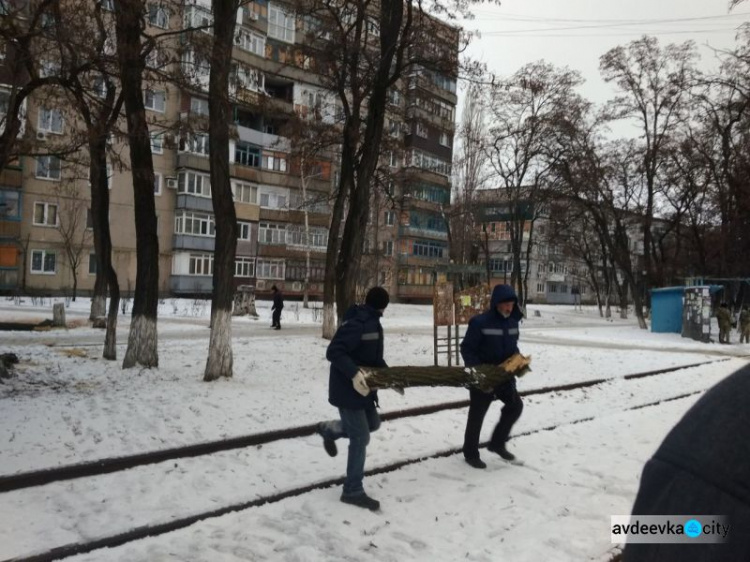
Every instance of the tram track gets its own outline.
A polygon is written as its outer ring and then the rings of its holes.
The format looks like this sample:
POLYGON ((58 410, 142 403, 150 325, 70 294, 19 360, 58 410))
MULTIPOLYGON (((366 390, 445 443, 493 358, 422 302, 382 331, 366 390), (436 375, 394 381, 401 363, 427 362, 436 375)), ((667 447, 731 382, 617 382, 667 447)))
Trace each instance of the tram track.
MULTIPOLYGON (((71 543, 41 552, 7 559, 2 562, 50 562, 77 555, 90 553, 101 549, 119 547, 134 541, 157 536, 183 529, 196 523, 228 514, 279 502, 289 498, 297 497, 318 490, 340 485, 344 482, 344 477, 337 477, 305 485, 215 509, 201 512, 162 523, 139 526, 117 534, 98 538, 94 540, 71 543)), ((430 454, 397 461, 365 471, 366 477, 389 473, 432 459, 444 458, 461 453, 461 448, 456 447, 430 454)), ((592 422, 601 416, 587 416, 560 423, 530 430, 513 435, 510 439, 516 439, 573 425, 592 422)), ((635 411, 690 397, 701 393, 706 390, 695 390, 624 408, 618 412, 635 411)), ((639 373, 637 378, 643 378, 647 374, 639 373)), ((487 443, 483 443, 481 447, 486 447, 487 443)))
MULTIPOLYGON (((63 481, 108 474, 153 464, 208 455, 230 450, 261 446, 278 441, 312 436, 316 431, 316 424, 301 426, 247 435, 223 440, 213 441, 120 457, 112 457, 57 467, 18 473, 0 477, 0 493, 9 492, 63 481)), ((619 379, 632 380, 663 375, 680 370, 727 361, 727 358, 630 374, 624 376, 592 379, 579 382, 538 388, 519 392, 522 397, 565 392, 591 387, 619 379)), ((460 400, 382 413, 381 420, 387 421, 433 414, 443 411, 468 407, 469 400, 460 400)))

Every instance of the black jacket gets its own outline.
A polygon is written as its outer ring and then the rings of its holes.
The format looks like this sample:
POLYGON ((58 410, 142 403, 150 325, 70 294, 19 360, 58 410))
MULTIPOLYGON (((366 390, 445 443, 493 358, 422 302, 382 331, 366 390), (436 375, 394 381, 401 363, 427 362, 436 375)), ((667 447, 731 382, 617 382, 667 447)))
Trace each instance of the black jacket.
POLYGON ((274 291, 272 310, 280 311, 284 308, 284 304, 283 297, 280 291, 274 291))
POLYGON ((693 406, 670 432, 643 470, 640 486, 633 509, 634 515, 694 515, 700 520, 700 515, 725 515, 731 526, 727 544, 629 544, 624 551, 624 562, 683 562, 750 561, 750 409, 748 403, 750 396, 750 366, 746 366, 712 388, 693 406))
POLYGON ((367 305, 351 307, 346 313, 343 324, 338 329, 327 349, 326 357, 331 363, 329 379, 329 402, 336 407, 352 409, 364 409, 375 404, 378 392, 372 391, 366 398, 355 391, 351 382, 360 367, 387 367, 383 357, 384 352, 383 331, 380 321, 381 313, 367 305))

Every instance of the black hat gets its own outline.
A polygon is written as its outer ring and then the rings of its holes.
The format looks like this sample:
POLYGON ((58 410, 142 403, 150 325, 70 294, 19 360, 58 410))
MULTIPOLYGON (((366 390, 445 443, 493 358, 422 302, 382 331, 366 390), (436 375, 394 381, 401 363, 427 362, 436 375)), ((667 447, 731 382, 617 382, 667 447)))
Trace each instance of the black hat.
POLYGON ((274 291, 278 291, 278 290, 275 284, 273 286, 272 284, 271 290, 274 291))
POLYGON ((369 290, 366 296, 365 303, 373 308, 377 310, 383 310, 389 305, 389 294, 384 288, 377 286, 369 290))

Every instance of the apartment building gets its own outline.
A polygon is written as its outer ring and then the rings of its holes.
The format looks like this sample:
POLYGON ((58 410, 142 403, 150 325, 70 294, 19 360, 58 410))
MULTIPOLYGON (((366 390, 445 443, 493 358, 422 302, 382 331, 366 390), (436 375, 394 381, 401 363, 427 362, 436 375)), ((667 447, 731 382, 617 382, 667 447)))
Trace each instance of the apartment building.
MULTIPOLYGON (((295 152, 295 139, 286 135, 292 121, 301 117, 333 124, 339 116, 334 95, 325 89, 309 62, 298 57, 294 46, 305 40, 309 19, 298 17, 282 4, 260 0, 245 5, 238 11, 230 95, 233 103, 230 171, 239 231, 235 268, 235 283, 254 285, 262 295, 275 284, 289 296, 302 295, 309 260, 310 296, 322 295, 330 216, 330 197, 337 178, 336 153, 323 151, 302 170, 295 152)), ((209 0, 149 3, 147 32, 155 34, 191 29, 159 44, 147 61, 148 67, 177 73, 181 79, 167 82, 156 79, 145 81, 144 98, 152 139, 160 260, 160 293, 176 295, 210 294, 212 284, 215 220, 212 207, 209 170, 208 99, 209 64, 197 45, 212 23, 209 0)), ((408 77, 408 88, 393 89, 391 101, 406 113, 404 145, 392 152, 394 206, 377 210, 383 226, 369 243, 380 259, 375 281, 388 286, 396 300, 431 297, 432 265, 447 260, 447 235, 440 216, 440 207, 449 203, 454 108, 456 103, 455 79, 421 70, 408 77)), ((83 294, 93 289, 96 271, 90 215, 88 174, 84 157, 64 160, 55 156, 25 157, 0 175, 0 290, 70 294, 74 283, 83 294), (70 249, 79 250, 80 259, 71 261, 70 249), (75 222, 74 236, 62 232, 75 222)), ((126 138, 112 135, 113 158, 108 167, 111 200, 110 221, 113 243, 113 261, 123 292, 134 290, 136 269, 133 196, 126 138)), ((55 105, 48 96, 31 98, 25 124, 41 145, 61 142, 80 126, 73 111, 62 99, 55 105)), ((444 42, 456 58, 458 48, 456 31, 445 27, 453 42, 444 42)), ((102 9, 112 9, 112 3, 104 0, 102 9)), ((5 89, 0 82, 0 105, 5 89)))

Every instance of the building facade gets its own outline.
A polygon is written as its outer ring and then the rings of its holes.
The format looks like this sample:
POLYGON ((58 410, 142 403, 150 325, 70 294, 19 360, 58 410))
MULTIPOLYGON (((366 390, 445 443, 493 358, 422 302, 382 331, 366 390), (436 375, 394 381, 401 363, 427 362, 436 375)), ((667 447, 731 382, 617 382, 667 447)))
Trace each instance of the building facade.
MULTIPOLYGON (((296 55, 310 22, 282 4, 258 0, 238 10, 230 94, 232 101, 231 179, 239 230, 235 268, 236 285, 253 285, 263 295, 275 284, 289 296, 301 296, 309 275, 309 294, 314 298, 322 294, 332 195, 338 178, 336 150, 323 150, 302 170, 289 125, 308 119, 334 126, 339 112, 334 94, 326 90, 310 63, 296 55)), ((144 82, 144 101, 152 139, 159 246, 160 292, 165 295, 208 295, 212 289, 215 224, 211 198, 207 98, 210 67, 199 46, 212 24, 209 0, 184 2, 151 2, 146 16, 148 33, 167 36, 146 60, 155 77, 160 69, 179 78, 167 81, 153 77, 144 82)), ((449 204, 452 145, 456 99, 456 79, 418 68, 389 96, 402 141, 386 157, 392 172, 390 196, 376 200, 366 253, 377 261, 372 281, 388 287, 395 299, 431 298, 433 264, 448 260, 446 231, 440 209, 449 204)), ((62 294, 91 292, 96 275, 90 208, 90 190, 85 155, 71 160, 52 155, 22 158, 0 174, 0 290, 62 294)), ((133 194, 125 135, 110 138, 110 226, 113 243, 113 264, 125 295, 135 289, 136 262, 133 194)), ((31 97, 25 118, 27 130, 43 149, 80 132, 81 124, 70 106, 47 95, 31 97)), ((455 58, 458 51, 457 32, 445 25, 445 32, 455 40, 446 44, 455 58)), ((0 81, 0 104, 13 85, 0 81)), ((105 12, 113 7, 111 2, 100 3, 105 12)))

